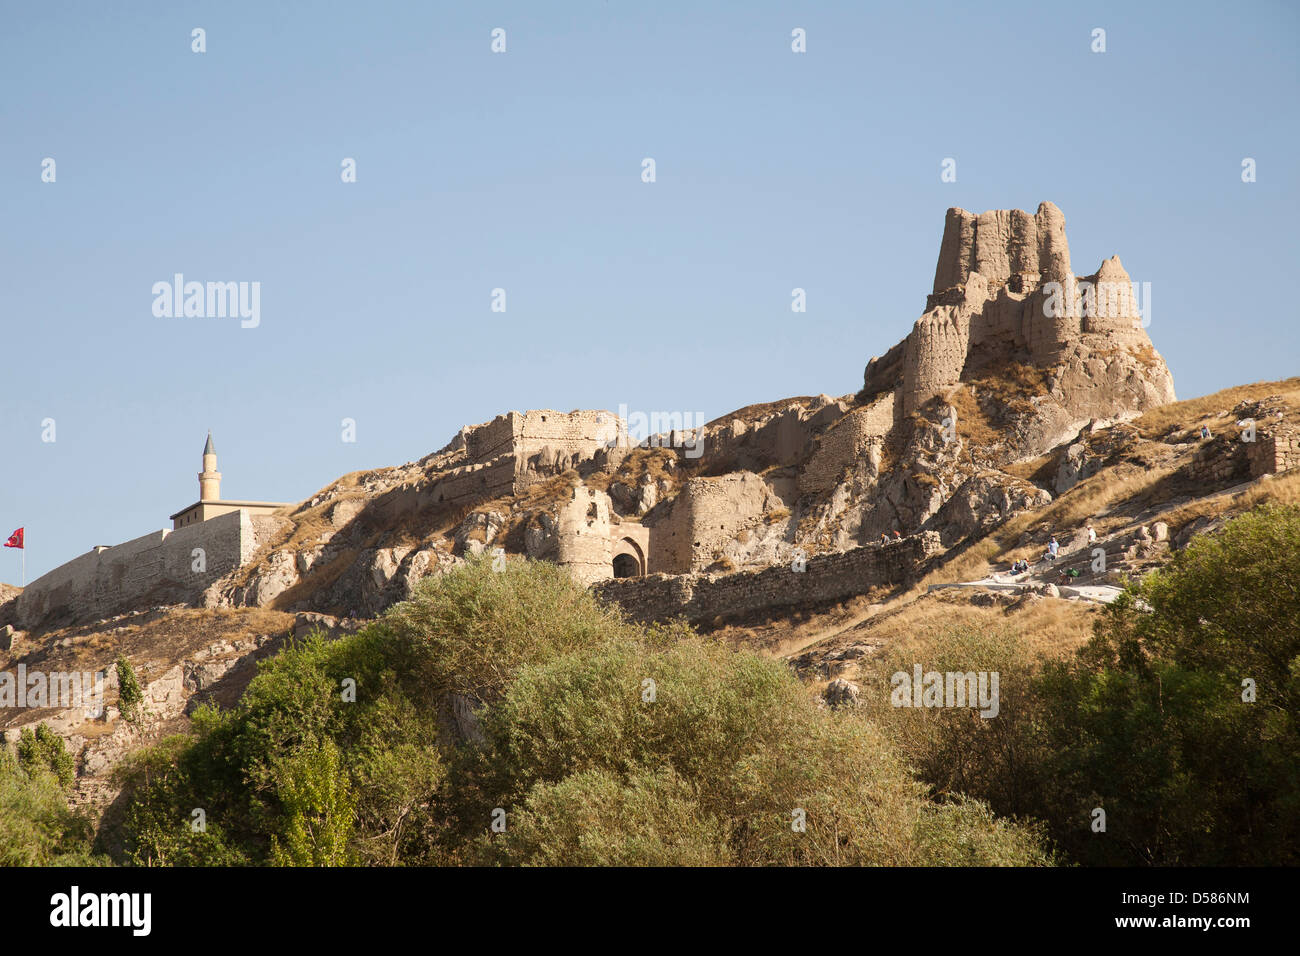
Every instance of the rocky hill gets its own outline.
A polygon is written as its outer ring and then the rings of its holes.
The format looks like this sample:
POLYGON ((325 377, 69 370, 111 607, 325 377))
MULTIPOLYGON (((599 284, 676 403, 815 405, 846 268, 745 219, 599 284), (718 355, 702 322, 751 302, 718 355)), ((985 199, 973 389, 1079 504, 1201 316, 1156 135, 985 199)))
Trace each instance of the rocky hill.
POLYGON ((0 588, 0 669, 105 671, 111 704, 93 717, 75 709, 5 709, 5 735, 44 720, 67 738, 79 756, 79 798, 104 804, 114 797, 107 772, 121 756, 174 727, 201 702, 235 700, 258 660, 312 627, 340 634, 406 597, 415 584, 480 554, 554 561, 636 618, 685 617, 701 628, 790 659, 812 681, 850 683, 856 662, 921 622, 960 615, 1020 615, 1062 647, 1080 639, 1089 617, 1126 575, 1140 575, 1191 539, 1261 500, 1296 500, 1298 379, 1246 387, 1176 404, 1171 374, 1151 344, 1122 264, 1113 256, 1088 277, 1073 275, 1061 211, 1046 202, 1032 215, 1018 210, 947 214, 933 288, 905 339, 867 363, 860 391, 751 405, 696 428, 660 416, 661 430, 645 438, 608 411, 510 413, 460 431, 445 447, 416 462, 342 477, 262 527, 248 561, 177 600, 174 587, 165 603, 119 601, 109 619, 51 593, 26 602, 0 588), (114 658, 128 657, 142 679, 146 717, 128 724, 113 704, 114 658), (1052 536, 1062 545, 1059 562, 1041 560, 1052 536), (1033 567, 1013 576, 1009 566, 1022 557, 1033 567))

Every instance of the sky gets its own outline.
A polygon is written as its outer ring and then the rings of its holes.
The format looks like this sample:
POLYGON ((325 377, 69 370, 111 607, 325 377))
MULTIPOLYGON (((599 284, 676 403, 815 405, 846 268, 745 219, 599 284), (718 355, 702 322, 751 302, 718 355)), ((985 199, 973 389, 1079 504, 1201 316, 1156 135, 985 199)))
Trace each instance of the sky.
MULTIPOLYGON (((27 528, 27 581, 88 550, 170 526, 168 516, 195 501, 204 438, 212 430, 226 498, 301 501, 344 473, 413 461, 445 445, 462 426, 528 408, 676 411, 711 419, 754 402, 858 390, 866 361, 902 340, 926 306, 947 208, 1029 210, 1052 200, 1065 214, 1074 271, 1083 276, 1117 253, 1136 283, 1150 282, 1150 336, 1171 367, 1180 399, 1300 373, 1294 277, 1300 250, 1299 14, 1287 3, 1025 3, 523 2, 517 3, 63 2, 0 5, 0 532, 27 528), (180 273, 190 281, 259 283, 258 318, 158 315, 154 286, 180 273), (806 313, 792 312, 792 289, 805 289, 806 313), (944 160, 955 159, 956 181, 942 181, 944 160), (792 51, 794 29, 804 30, 806 52, 792 51), (1254 159, 1255 182, 1243 182, 1243 160, 1254 159)), ((0 550, 0 580, 18 582, 19 553, 0 550)))

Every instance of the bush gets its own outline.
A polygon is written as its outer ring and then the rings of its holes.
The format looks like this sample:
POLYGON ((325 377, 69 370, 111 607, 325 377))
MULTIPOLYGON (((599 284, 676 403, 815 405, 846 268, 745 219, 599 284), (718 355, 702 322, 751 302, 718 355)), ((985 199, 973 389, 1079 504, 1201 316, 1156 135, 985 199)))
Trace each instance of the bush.
POLYGON ((997 813, 1011 817, 1036 815, 1041 808, 1042 747, 1035 739, 1035 729, 1041 718, 1041 703, 1033 684, 1040 665, 1024 637, 1013 628, 949 630, 886 653, 872 667, 861 698, 866 715, 886 730, 906 760, 939 800, 964 793, 988 802, 997 813), (998 711, 996 717, 984 718, 976 708, 893 707, 890 701, 892 674, 901 671, 910 675, 918 662, 925 671, 998 673, 998 711))
MULTIPOLYGON (((0 866, 77 866, 100 865, 106 861, 90 853, 91 823, 84 817, 69 810, 58 778, 42 754, 50 752, 48 738, 23 732, 28 756, 16 758, 7 748, 0 746, 0 866)), ((42 724, 38 729, 50 733, 42 724)))
MULTIPOLYGON (((485 722, 488 743, 464 772, 466 787, 482 793, 464 826, 485 829, 493 808, 523 807, 521 830, 502 834, 500 854, 514 863, 629 861, 631 844, 645 850, 644 862, 680 857, 744 865, 901 865, 930 863, 930 852, 920 833, 934 810, 876 728, 857 717, 821 710, 783 664, 696 640, 664 648, 629 643, 559 658, 544 666, 524 669, 485 722), (631 809, 643 811, 663 800, 665 817, 655 825, 640 824, 645 846, 624 835, 631 809), (604 793, 581 814, 573 813, 578 794, 604 793), (665 824, 686 812, 700 822, 694 828, 665 824), (653 680, 654 702, 646 701, 647 679, 653 680), (543 835, 539 816, 556 828, 543 835)), ((1024 840, 1024 858, 1045 859, 1032 834, 1008 824, 1005 841, 1024 840)), ((972 840, 971 861, 991 866, 998 859, 978 851, 991 842, 972 840)), ((985 824, 970 817, 956 823, 985 824)))
MULTIPOLYGON (((1032 663, 1013 634, 953 634, 928 648, 939 670, 1002 669, 999 718, 985 721, 966 711, 876 708, 875 714, 936 794, 962 793, 985 800, 999 815, 1031 815, 1045 822, 1050 838, 1078 862, 1095 865, 1294 865, 1300 862, 1300 599, 1300 507, 1259 508, 1229 523, 1215 537, 1199 537, 1164 568, 1132 586, 1106 610, 1088 644, 1072 660, 1032 663), (1105 811, 1106 831, 1092 831, 1093 813, 1105 811)), ((876 678, 883 681, 899 661, 885 661, 876 678)))
POLYGON ((33 732, 30 728, 22 729, 17 747, 18 766, 31 778, 45 773, 52 774, 60 787, 65 789, 71 786, 75 778, 75 765, 72 756, 67 752, 64 740, 41 722, 33 732))
POLYGON ((300 751, 278 763, 275 774, 276 792, 283 806, 285 817, 281 834, 271 837, 271 856, 276 866, 340 866, 349 863, 348 843, 355 818, 355 805, 346 776, 341 773, 342 763, 338 748, 328 740, 316 748, 300 751))
POLYGON ((507 819, 508 840, 486 841, 482 849, 486 859, 504 864, 583 866, 709 866, 727 862, 721 823, 703 813, 690 786, 671 772, 638 771, 625 781, 607 772, 588 770, 565 778, 557 784, 540 784, 531 790, 522 809, 507 819))
POLYGON ((122 772, 128 796, 126 859, 141 864, 221 861, 297 865, 475 863, 554 865, 811 864, 914 864, 946 859, 985 864, 1047 861, 1035 832, 981 811, 932 806, 879 730, 857 717, 821 708, 783 664, 704 641, 683 626, 641 628, 625 622, 551 564, 514 561, 499 573, 485 560, 418 585, 413 597, 355 635, 330 643, 312 637, 263 664, 239 705, 229 712, 199 711, 191 735, 137 756, 122 772), (207 834, 191 833, 192 809, 205 808, 207 834), (942 834, 959 841, 961 850, 936 851, 942 834), (492 830, 504 810, 505 833, 492 830), (340 691, 355 686, 355 702, 340 691))
POLYGON ((137 724, 143 716, 143 706, 144 695, 132 666, 124 656, 119 655, 115 661, 119 693, 119 711, 128 723, 137 724))

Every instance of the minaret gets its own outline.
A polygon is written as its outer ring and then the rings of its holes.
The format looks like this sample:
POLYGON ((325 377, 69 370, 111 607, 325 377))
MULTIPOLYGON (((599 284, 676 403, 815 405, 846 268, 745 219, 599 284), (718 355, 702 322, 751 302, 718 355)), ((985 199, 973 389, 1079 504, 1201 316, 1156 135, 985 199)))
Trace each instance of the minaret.
POLYGON ((203 454, 203 470, 198 476, 200 488, 200 501, 215 501, 220 499, 220 486, 221 474, 217 470, 217 459, 210 431, 209 431, 203 454))

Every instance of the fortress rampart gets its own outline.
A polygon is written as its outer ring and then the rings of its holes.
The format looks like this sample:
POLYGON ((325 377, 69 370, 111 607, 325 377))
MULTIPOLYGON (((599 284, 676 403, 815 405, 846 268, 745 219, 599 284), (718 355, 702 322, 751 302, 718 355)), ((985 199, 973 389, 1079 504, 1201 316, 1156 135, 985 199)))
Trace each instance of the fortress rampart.
POLYGON ((775 566, 759 572, 743 572, 721 576, 655 574, 648 577, 615 579, 595 585, 592 590, 603 601, 617 603, 632 620, 647 622, 683 617, 692 623, 708 622, 717 617, 741 616, 799 606, 813 606, 829 604, 860 595, 877 586, 899 587, 917 579, 927 558, 939 550, 938 535, 931 531, 884 544, 874 544, 846 551, 816 556, 807 560, 805 570, 797 573, 789 565, 775 566))
POLYGON ((599 451, 625 441, 625 425, 614 415, 606 411, 582 410, 566 413, 550 410, 531 410, 523 413, 512 411, 498 416, 489 422, 463 429, 464 461, 439 478, 430 491, 432 503, 467 503, 520 493, 531 485, 595 457, 599 451))
POLYGON ((903 344, 869 364, 864 377, 864 393, 874 395, 898 388, 901 414, 910 415, 932 398, 944 394, 975 371, 991 362, 1012 360, 1047 369, 1126 351, 1133 356, 1126 363, 1144 380, 1137 383, 1135 404, 1140 408, 1173 400, 1173 381, 1150 345, 1129 277, 1117 256, 1105 260, 1094 275, 1077 278, 1072 271, 1063 213, 1052 203, 1042 203, 1034 216, 1020 210, 993 210, 976 215, 960 209, 949 209, 932 289, 924 312, 903 344))
POLYGON ((159 530, 113 547, 99 547, 51 571, 27 585, 17 602, 17 622, 20 627, 66 622, 95 620, 153 604, 199 603, 204 590, 222 576, 246 563, 266 537, 283 519, 253 515, 241 510, 175 530, 159 530))

